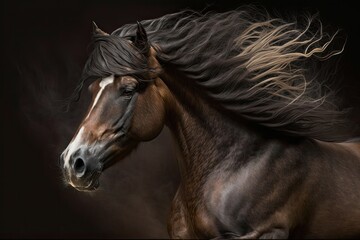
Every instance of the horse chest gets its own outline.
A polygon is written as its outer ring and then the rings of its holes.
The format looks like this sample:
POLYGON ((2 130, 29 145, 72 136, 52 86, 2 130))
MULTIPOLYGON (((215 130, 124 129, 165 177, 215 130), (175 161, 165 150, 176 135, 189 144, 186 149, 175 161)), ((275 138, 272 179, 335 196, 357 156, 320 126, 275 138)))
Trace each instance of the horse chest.
POLYGON ((217 235, 217 233, 214 220, 205 207, 204 203, 200 203, 204 201, 198 194, 198 198, 190 197, 186 191, 186 187, 180 186, 173 200, 172 205, 168 228, 171 238, 178 238, 182 239, 189 238, 210 238, 217 235))
POLYGON ((201 189, 195 194, 187 195, 186 186, 180 197, 178 195, 174 200, 177 204, 177 213, 181 208, 184 213, 182 219, 172 223, 174 225, 179 225, 180 221, 182 226, 186 226, 186 230, 185 232, 183 227, 181 231, 187 233, 180 238, 189 237, 203 237, 208 238, 219 235, 232 229, 236 229, 238 231, 246 227, 243 223, 243 218, 238 218, 243 212, 246 216, 246 213, 250 208, 246 194, 249 184, 253 176, 246 171, 241 171, 241 173, 232 174, 223 174, 219 176, 215 174, 209 177, 201 189))
POLYGON ((217 227, 219 232, 225 232, 234 229, 242 231, 241 229, 244 228, 244 232, 248 231, 245 222, 251 210, 251 205, 250 197, 252 189, 251 188, 256 180, 252 178, 255 177, 246 170, 243 171, 223 176, 212 177, 207 184, 204 196, 206 205, 210 215, 217 219, 217 227))
POLYGON ((237 169, 232 169, 225 165, 219 169, 210 174, 202 190, 201 200, 203 204, 202 211, 206 213, 199 212, 198 216, 207 216, 212 222, 207 225, 217 232, 216 235, 221 234, 225 234, 229 232, 235 232, 241 235, 251 230, 251 228, 248 224, 249 220, 252 216, 252 213, 254 201, 252 198, 254 189, 256 189, 257 183, 263 174, 266 169, 265 165, 263 161, 253 161, 242 167, 237 169))

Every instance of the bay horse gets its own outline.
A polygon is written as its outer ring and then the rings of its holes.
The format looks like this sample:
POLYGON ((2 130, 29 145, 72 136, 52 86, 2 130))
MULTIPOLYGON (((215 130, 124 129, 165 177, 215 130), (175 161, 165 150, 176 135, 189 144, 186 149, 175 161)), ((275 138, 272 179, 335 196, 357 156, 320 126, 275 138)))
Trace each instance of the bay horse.
POLYGON ((271 17, 266 13, 251 8, 221 13, 210 13, 202 14, 188 11, 166 15, 161 18, 125 25, 109 35, 94 25, 94 49, 86 62, 80 84, 74 94, 74 99, 79 94, 86 80, 93 80, 89 88, 93 95, 92 103, 76 134, 60 158, 65 180, 79 191, 91 191, 99 187, 99 175, 118 159, 125 158, 141 141, 148 141, 157 137, 165 125, 170 129, 178 149, 177 157, 181 178, 181 182, 173 201, 168 226, 169 235, 173 238, 351 238, 360 237, 360 143, 347 141, 353 137, 354 130, 358 125, 347 120, 346 111, 337 106, 334 93, 326 86, 332 70, 323 63, 343 50, 328 51, 335 36, 324 32, 320 21, 315 17, 289 21, 271 17))

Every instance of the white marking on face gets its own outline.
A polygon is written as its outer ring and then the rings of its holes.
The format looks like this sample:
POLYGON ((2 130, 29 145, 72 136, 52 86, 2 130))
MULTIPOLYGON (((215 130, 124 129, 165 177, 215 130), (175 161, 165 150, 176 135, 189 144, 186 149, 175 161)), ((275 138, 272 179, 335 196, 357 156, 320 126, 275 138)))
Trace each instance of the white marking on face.
MULTIPOLYGON (((87 144, 83 136, 84 134, 84 127, 82 126, 75 137, 73 139, 65 150, 64 153, 65 153, 64 158, 64 168, 70 168, 70 158, 74 153, 76 151, 83 146, 87 144)), ((106 86, 114 82, 114 76, 112 75, 110 76, 105 78, 101 80, 100 84, 99 82, 100 89, 89 112, 85 119, 87 119, 97 103, 102 93, 106 86)))
POLYGON ((106 86, 114 82, 114 75, 110 75, 109 77, 103 78, 99 84, 100 88, 100 89, 96 96, 92 106, 90 110, 85 119, 87 119, 90 115, 92 111, 96 105, 98 101, 99 100, 102 93, 106 86))
POLYGON ((83 136, 82 136, 84 131, 84 127, 81 127, 75 138, 73 139, 65 150, 64 163, 64 168, 69 168, 70 166, 70 162, 69 164, 70 158, 70 156, 78 149, 83 145, 83 136))

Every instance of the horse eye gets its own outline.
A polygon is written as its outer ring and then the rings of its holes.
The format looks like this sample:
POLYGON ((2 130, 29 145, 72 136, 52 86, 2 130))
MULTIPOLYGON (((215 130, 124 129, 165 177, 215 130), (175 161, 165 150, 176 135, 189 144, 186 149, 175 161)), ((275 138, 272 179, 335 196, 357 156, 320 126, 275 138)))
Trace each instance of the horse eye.
POLYGON ((136 88, 134 87, 125 87, 122 92, 122 95, 126 96, 130 96, 131 95, 135 92, 136 88))

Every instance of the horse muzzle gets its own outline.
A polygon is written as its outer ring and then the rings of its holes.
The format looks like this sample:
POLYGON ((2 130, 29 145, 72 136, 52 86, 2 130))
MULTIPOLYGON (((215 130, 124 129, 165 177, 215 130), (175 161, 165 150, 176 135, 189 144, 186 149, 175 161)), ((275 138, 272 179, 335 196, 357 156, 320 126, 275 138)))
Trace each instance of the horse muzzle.
POLYGON ((61 154, 60 159, 60 164, 62 168, 65 181, 75 188, 80 191, 89 191, 96 190, 99 186, 99 178, 103 169, 103 164, 92 155, 91 155, 89 150, 79 148, 79 149, 70 154, 68 150, 66 150, 61 154))

